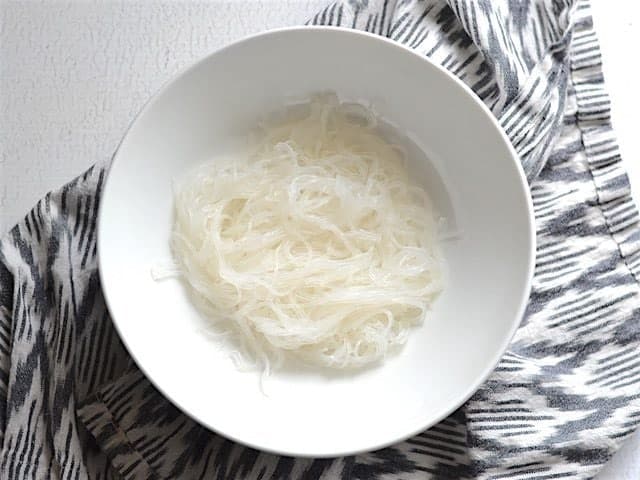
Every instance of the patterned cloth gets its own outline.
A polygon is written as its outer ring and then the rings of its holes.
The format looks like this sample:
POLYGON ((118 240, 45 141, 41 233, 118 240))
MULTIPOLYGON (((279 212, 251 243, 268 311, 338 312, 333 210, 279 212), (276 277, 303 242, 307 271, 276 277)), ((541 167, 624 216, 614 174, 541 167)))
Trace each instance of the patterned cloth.
POLYGON ((127 479, 167 478, 268 479, 363 479, 484 478, 517 479, 592 478, 640 421, 640 325, 639 320, 640 225, 609 123, 609 103, 602 84, 600 58, 587 2, 566 0, 385 0, 351 0, 334 3, 313 18, 312 23, 353 27, 385 35, 433 59, 461 78, 484 100, 499 119, 521 157, 531 188, 536 217, 538 247, 535 279, 527 312, 510 348, 491 377, 468 402, 451 417, 414 438, 376 452, 338 459, 295 459, 258 452, 215 435, 188 418, 161 396, 133 364, 114 330, 101 293, 96 264, 96 213, 109 161, 102 161, 76 180, 45 197, 0 243, 0 470, 2 478, 127 479))

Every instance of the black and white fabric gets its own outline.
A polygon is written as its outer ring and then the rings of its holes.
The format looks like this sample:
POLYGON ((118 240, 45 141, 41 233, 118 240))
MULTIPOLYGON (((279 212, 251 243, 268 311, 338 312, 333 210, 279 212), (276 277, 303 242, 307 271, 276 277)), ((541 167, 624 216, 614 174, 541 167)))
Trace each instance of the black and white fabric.
POLYGON ((440 478, 525 479, 592 478, 640 422, 640 224, 609 122, 609 102, 603 86, 599 53, 587 2, 566 0, 347 0, 331 4, 309 23, 352 27, 387 36, 438 62, 466 82, 491 108, 519 153, 530 183, 537 224, 537 264, 530 302, 520 328, 496 371, 471 399, 451 417, 412 439, 379 451, 338 459, 295 459, 258 452, 215 435, 184 415, 159 394, 132 362, 114 330, 102 296, 96 265, 96 215, 109 161, 105 158, 76 180, 47 196, 0 242, 0 477, 11 479, 163 479, 409 479, 440 478))

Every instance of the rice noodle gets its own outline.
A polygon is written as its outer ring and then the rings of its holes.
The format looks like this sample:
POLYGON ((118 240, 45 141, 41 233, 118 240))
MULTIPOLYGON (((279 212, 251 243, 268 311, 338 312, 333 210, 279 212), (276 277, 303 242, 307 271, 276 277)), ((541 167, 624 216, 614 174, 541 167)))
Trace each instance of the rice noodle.
POLYGON ((426 190, 410 182, 402 149, 386 141, 376 129, 375 115, 367 108, 341 104, 334 95, 314 98, 304 114, 264 126, 246 153, 205 163, 192 170, 177 184, 175 195, 175 220, 171 241, 175 259, 199 306, 212 321, 237 333, 243 357, 267 370, 288 352, 308 363, 339 368, 359 367, 383 358, 392 347, 404 343, 411 328, 420 324, 442 287, 442 261, 437 244, 438 226, 426 190))

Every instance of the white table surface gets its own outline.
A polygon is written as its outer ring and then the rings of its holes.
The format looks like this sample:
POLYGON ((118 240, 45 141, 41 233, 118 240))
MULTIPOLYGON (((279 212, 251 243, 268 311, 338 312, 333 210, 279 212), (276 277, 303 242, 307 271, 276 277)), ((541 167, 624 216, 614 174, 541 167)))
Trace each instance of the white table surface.
MULTIPOLYGON (((328 0, 277 0, 174 2, 151 0, 138 2, 116 1, 98 3, 62 0, 42 3, 0 1, 0 235, 9 229, 48 191, 61 185, 98 160, 109 156, 114 150, 133 116, 154 91, 180 69, 217 47, 250 33, 280 26, 300 24, 328 0)), ((637 63, 636 45, 640 35, 640 8, 634 0, 614 2, 594 0, 594 17, 603 52, 606 78, 613 105, 613 119, 636 199, 640 201, 640 137, 634 115, 640 106, 638 80, 631 75, 629 62, 637 63)), ((640 480, 640 431, 628 441, 597 478, 601 480, 640 480)))

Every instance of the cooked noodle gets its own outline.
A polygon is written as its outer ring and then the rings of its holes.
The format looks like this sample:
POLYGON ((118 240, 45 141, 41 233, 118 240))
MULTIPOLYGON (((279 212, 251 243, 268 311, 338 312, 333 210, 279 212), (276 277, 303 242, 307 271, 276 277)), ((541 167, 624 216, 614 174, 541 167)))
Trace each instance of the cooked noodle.
POLYGON ((374 114, 362 107, 340 104, 334 96, 314 99, 305 115, 264 126, 248 153, 228 158, 218 158, 189 172, 175 188, 175 222, 171 240, 176 262, 207 317, 225 327, 232 326, 242 344, 242 352, 266 369, 287 351, 309 363, 341 368, 361 366, 382 358, 394 346, 404 343, 411 328, 420 324, 442 287, 442 263, 437 244, 437 223, 426 190, 410 182, 402 150, 385 140, 376 130, 374 114))

